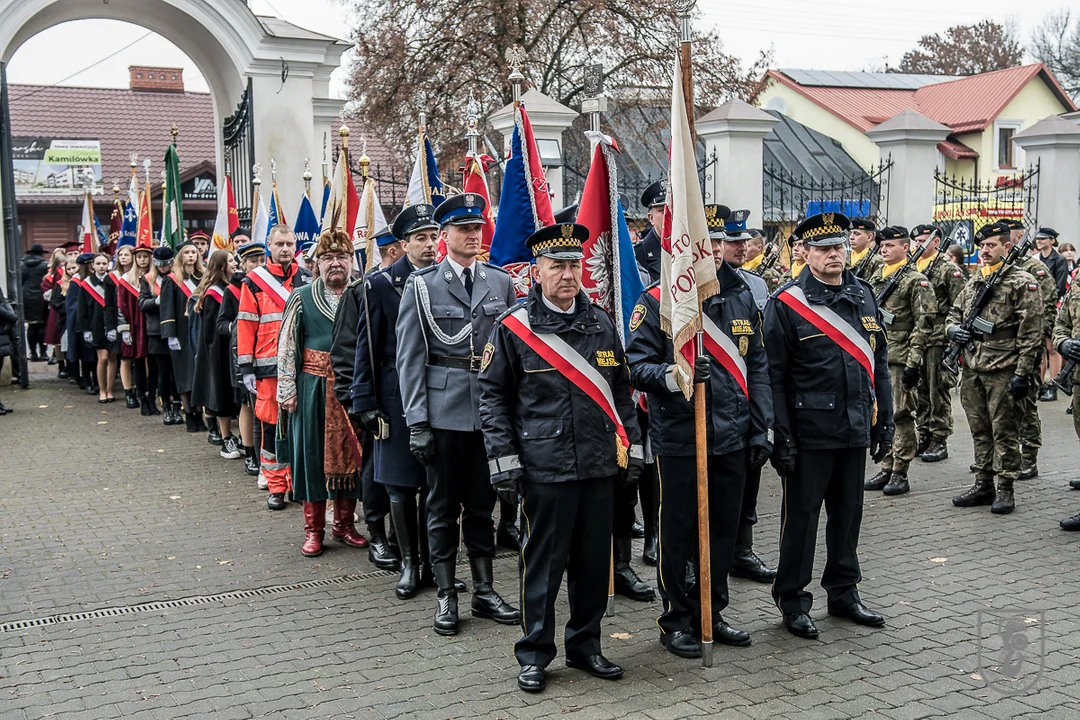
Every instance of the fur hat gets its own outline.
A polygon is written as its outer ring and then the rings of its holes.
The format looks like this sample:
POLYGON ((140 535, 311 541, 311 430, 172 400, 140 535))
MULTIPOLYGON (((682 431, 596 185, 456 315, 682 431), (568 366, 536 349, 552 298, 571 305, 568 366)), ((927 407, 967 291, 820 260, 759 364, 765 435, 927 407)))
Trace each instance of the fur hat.
POLYGON ((324 230, 320 235, 313 251, 312 255, 317 258, 327 253, 335 253, 344 254, 352 256, 353 252, 353 245, 349 234, 341 230, 324 230))

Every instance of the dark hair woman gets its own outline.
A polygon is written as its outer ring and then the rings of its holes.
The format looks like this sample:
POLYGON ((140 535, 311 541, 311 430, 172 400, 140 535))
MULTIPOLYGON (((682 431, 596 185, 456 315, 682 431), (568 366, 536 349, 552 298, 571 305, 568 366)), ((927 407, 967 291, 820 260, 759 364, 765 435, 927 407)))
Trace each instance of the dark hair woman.
POLYGON ((168 425, 182 424, 183 420, 180 411, 180 402, 173 379, 171 355, 166 339, 162 336, 160 326, 160 309, 162 288, 166 284, 174 259, 173 249, 166 247, 160 247, 153 250, 152 270, 140 279, 139 307, 143 314, 147 336, 148 370, 156 369, 157 379, 157 394, 160 399, 163 412, 163 424, 168 425))
POLYGON ((92 348, 96 356, 96 374, 99 403, 108 403, 116 401, 112 392, 113 378, 108 372, 109 349, 117 338, 115 319, 115 309, 107 308, 106 295, 106 276, 108 271, 109 259, 105 254, 99 253, 94 256, 92 263, 92 270, 84 280, 79 300, 79 325, 83 343, 92 348))
POLYGON ((61 289, 66 261, 66 254, 63 248, 56 248, 51 256, 46 274, 41 283, 41 289, 46 308, 45 344, 53 349, 48 364, 59 364, 58 378, 68 378, 65 359, 61 352, 61 340, 65 324, 64 295, 61 289))
POLYGON ((142 278, 150 273, 152 264, 152 249, 148 247, 138 247, 133 250, 133 260, 130 268, 116 280, 117 289, 118 328, 121 338, 121 368, 122 378, 125 364, 130 367, 130 385, 128 406, 139 407, 142 415, 147 416, 158 414, 153 389, 156 385, 156 362, 149 361, 145 316, 139 305, 142 278))
POLYGON ((133 247, 125 245, 117 248, 113 260, 113 265, 106 277, 106 305, 112 325, 110 329, 115 331, 116 339, 109 348, 108 371, 110 379, 115 378, 118 365, 120 370, 121 381, 125 394, 125 403, 128 410, 139 407, 133 384, 131 357, 124 357, 122 335, 119 326, 121 322, 119 318, 120 314, 118 305, 124 276, 134 267, 133 247))
POLYGON ((67 358, 70 373, 79 388, 92 395, 98 393, 95 376, 96 358, 92 347, 84 343, 80 325, 79 309, 84 291, 83 286, 90 272, 90 265, 94 256, 88 252, 77 256, 74 261, 75 271, 70 274, 70 281, 65 298, 67 358))
POLYGON ((220 455, 228 460, 244 457, 240 445, 231 432, 232 419, 239 415, 239 406, 235 400, 232 379, 229 337, 222 337, 217 330, 217 321, 231 277, 237 266, 231 252, 217 249, 210 257, 207 270, 194 293, 196 300, 194 311, 201 319, 191 395, 192 407, 203 408, 215 418, 222 440, 220 455))
POLYGON ((206 432, 201 410, 197 411, 191 404, 190 395, 193 384, 195 364, 195 348, 190 340, 189 323, 187 308, 188 300, 193 294, 202 278, 204 268, 196 246, 191 241, 184 241, 177 247, 171 273, 164 281, 161 288, 160 319, 161 334, 169 346, 175 385, 180 396, 184 411, 187 432, 206 432))

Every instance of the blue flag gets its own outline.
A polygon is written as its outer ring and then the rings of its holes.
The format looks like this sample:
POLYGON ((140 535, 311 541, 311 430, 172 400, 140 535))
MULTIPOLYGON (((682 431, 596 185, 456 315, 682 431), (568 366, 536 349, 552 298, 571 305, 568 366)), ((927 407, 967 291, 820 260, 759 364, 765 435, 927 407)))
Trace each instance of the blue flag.
POLYGON ((304 193, 301 200, 294 227, 294 231, 298 248, 303 242, 313 242, 317 241, 320 230, 320 224, 309 199, 304 193))
POLYGON ((137 226, 138 218, 136 209, 129 200, 125 206, 121 229, 121 233, 118 242, 118 247, 127 246, 135 247, 137 238, 137 226))
POLYGON ((431 194, 431 205, 436 207, 445 200, 445 190, 438 171, 438 167, 434 157, 432 145, 425 135, 424 144, 427 173, 427 179, 431 194))
POLYGON ((268 227, 272 228, 279 224, 276 199, 277 201, 276 192, 271 194, 271 200, 269 210, 269 223, 268 227))
POLYGON ((107 247, 109 241, 107 231, 103 228, 95 213, 93 217, 95 230, 98 241, 98 247, 101 248, 107 247))
POLYGON ((515 125, 511 142, 511 154, 505 165, 502 185, 499 197, 499 209, 489 255, 491 264, 502 266, 512 263, 532 262, 533 257, 524 240, 537 230, 532 203, 529 193, 522 153, 522 142, 519 127, 515 125))
MULTIPOLYGON (((321 218, 325 217, 326 208, 331 195, 331 185, 328 179, 324 184, 324 190, 322 198, 320 211, 318 217, 319 218, 317 226, 321 233, 321 218)), ((310 200, 308 204, 310 207, 310 200)))

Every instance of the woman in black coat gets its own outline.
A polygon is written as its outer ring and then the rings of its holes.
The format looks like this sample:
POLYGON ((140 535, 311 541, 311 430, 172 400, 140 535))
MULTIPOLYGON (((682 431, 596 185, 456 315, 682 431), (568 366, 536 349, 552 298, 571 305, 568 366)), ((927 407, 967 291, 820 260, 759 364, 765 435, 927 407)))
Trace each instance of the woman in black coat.
POLYGON ((189 241, 184 241, 177 247, 172 272, 164 279, 161 287, 160 318, 161 335, 169 345, 175 384, 183 405, 187 429, 191 433, 207 431, 201 412, 192 407, 190 397, 194 379, 195 361, 195 348, 189 339, 188 300, 195 291, 202 278, 204 270, 196 245, 189 241))
POLYGON ((85 278, 79 298, 79 324, 83 342, 94 349, 97 360, 96 374, 99 398, 98 403, 111 403, 116 401, 113 395, 113 385, 114 375, 108 372, 110 350, 117 338, 115 309, 108 306, 106 300, 107 289, 106 282, 109 259, 104 253, 99 253, 93 259, 92 272, 85 278))
POLYGON ((152 251, 152 269, 140 281, 139 308, 144 315, 147 338, 147 346, 148 376, 157 375, 157 394, 160 399, 163 415, 163 424, 172 425, 184 423, 179 410, 181 406, 173 378, 171 355, 166 339, 162 337, 160 326, 161 291, 169 276, 174 259, 174 251, 168 247, 159 247, 152 251))
POLYGON ((239 407, 235 400, 231 377, 230 338, 218 334, 218 319, 228 288, 229 280, 236 267, 232 254, 225 250, 217 250, 211 255, 206 272, 195 293, 197 299, 193 309, 201 318, 195 363, 194 380, 191 395, 191 405, 196 408, 202 407, 215 418, 222 440, 220 455, 228 460, 244 457, 240 445, 231 433, 231 421, 239 415, 239 407))
POLYGON ((44 257, 45 252, 41 244, 35 242, 23 257, 20 265, 21 285, 21 295, 24 321, 27 325, 27 338, 31 361, 45 361, 47 355, 44 343, 45 321, 45 305, 41 288, 41 283, 48 270, 48 264, 44 257))

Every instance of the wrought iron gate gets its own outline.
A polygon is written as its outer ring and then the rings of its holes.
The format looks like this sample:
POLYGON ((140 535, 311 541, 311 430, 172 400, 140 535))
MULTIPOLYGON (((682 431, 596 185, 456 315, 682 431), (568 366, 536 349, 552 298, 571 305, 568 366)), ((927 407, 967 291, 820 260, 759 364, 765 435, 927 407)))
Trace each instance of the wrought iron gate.
POLYGON ((223 122, 223 132, 225 171, 231 178, 239 220, 244 224, 250 225, 253 215, 252 203, 253 195, 253 166, 255 162, 254 123, 252 96, 252 81, 249 76, 246 88, 235 112, 223 122))
POLYGON ((26 350, 24 346, 24 310, 21 304, 21 287, 18 265, 23 246, 17 212, 13 166, 10 108, 6 70, 7 63, 0 62, 0 185, 4 189, 0 221, 3 225, 7 298, 17 314, 16 332, 12 333, 14 342, 13 368, 21 386, 26 388, 29 384, 26 350))
POLYGON ((973 240, 974 233, 983 225, 1002 219, 1019 219, 1029 228, 1038 224, 1039 198, 1038 187, 1040 168, 1037 163, 1024 171, 1012 176, 1002 176, 993 181, 986 181, 948 176, 936 170, 934 175, 935 189, 934 221, 943 227, 947 234, 956 230, 955 242, 966 250, 967 255, 974 253, 973 240))

